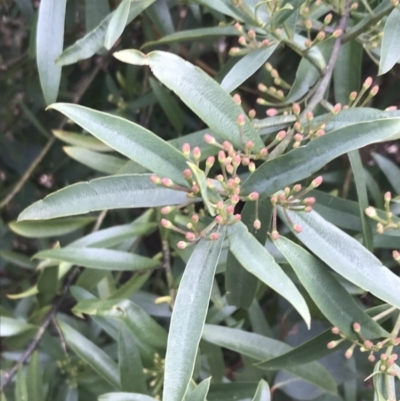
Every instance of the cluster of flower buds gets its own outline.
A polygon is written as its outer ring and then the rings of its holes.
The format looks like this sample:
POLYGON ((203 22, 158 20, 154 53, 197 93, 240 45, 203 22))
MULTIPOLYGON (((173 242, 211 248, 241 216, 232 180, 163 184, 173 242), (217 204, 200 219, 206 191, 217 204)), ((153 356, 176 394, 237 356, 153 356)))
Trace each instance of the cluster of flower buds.
POLYGON ((313 180, 309 186, 303 189, 302 188, 301 184, 295 184, 292 188, 288 187, 270 197, 271 203, 274 209, 273 227, 271 234, 271 238, 276 241, 279 237, 279 232, 277 231, 276 220, 276 206, 281 206, 289 223, 291 223, 293 230, 298 233, 302 232, 302 228, 300 225, 292 223, 290 218, 287 214, 287 210, 290 210, 298 212, 312 212, 312 207, 317 200, 313 197, 304 197, 307 193, 321 185, 323 180, 322 176, 318 176, 313 180))
POLYGON ((246 32, 241 24, 237 22, 234 26, 235 28, 241 35, 238 40, 238 44, 243 48, 236 47, 232 47, 229 52, 230 56, 235 56, 247 54, 249 51, 263 47, 267 47, 271 44, 270 40, 266 39, 259 41, 257 40, 256 33, 252 28, 246 32))
POLYGON ((372 77, 367 77, 363 84, 362 89, 358 92, 354 91, 350 93, 348 103, 349 104, 343 107, 345 109, 349 108, 363 107, 377 94, 379 90, 379 86, 375 85, 371 88, 373 81, 372 77), (370 91, 367 93, 368 89, 370 91), (364 97, 365 93, 367 95, 364 97))
POLYGON ((305 18, 310 14, 317 10, 321 5, 322 4, 322 0, 317 0, 313 2, 312 3, 308 1, 303 3, 301 7, 300 8, 300 15, 304 17, 305 18))
POLYGON ((143 372, 147 377, 152 378, 149 384, 153 391, 153 396, 157 399, 161 399, 161 393, 162 387, 164 380, 165 360, 161 358, 159 354, 155 353, 153 360, 153 367, 150 369, 144 367, 143 372))
POLYGON ((378 234, 383 234, 387 230, 400 229, 400 221, 394 221, 393 214, 390 209, 390 204, 392 197, 390 192, 386 192, 384 195, 385 208, 385 212, 379 214, 375 208, 371 206, 365 209, 365 214, 372 219, 378 222, 376 228, 378 234))
MULTIPOLYGON (((329 342, 326 348, 332 349, 347 340, 353 343, 345 352, 345 356, 348 360, 352 357, 355 348, 359 346, 360 352, 369 352, 368 360, 372 363, 376 361, 376 357, 374 354, 382 351, 383 347, 388 347, 400 345, 400 338, 393 339, 389 337, 385 340, 374 343, 372 341, 365 339, 361 333, 361 326, 357 321, 353 325, 353 330, 358 336, 360 340, 354 340, 349 338, 340 331, 338 327, 333 327, 331 332, 341 337, 339 340, 329 342)), ((394 364, 398 357, 397 354, 388 355, 383 353, 380 357, 381 361, 381 366, 386 366, 380 370, 386 372, 384 373, 392 374, 390 367, 394 364)))
POLYGON ((62 375, 66 376, 66 382, 70 388, 77 388, 77 379, 80 369, 85 367, 86 363, 82 360, 77 361, 77 363, 73 364, 68 354, 65 358, 56 362, 60 372, 62 375))
POLYGON ((304 26, 306 30, 307 34, 307 38, 304 43, 307 48, 310 48, 325 41, 332 39, 335 39, 341 36, 344 32, 340 29, 337 29, 330 33, 327 33, 325 29, 330 23, 332 20, 332 13, 326 15, 322 24, 318 26, 318 31, 313 39, 311 39, 311 32, 313 28, 313 24, 311 20, 306 17, 304 22, 304 26))

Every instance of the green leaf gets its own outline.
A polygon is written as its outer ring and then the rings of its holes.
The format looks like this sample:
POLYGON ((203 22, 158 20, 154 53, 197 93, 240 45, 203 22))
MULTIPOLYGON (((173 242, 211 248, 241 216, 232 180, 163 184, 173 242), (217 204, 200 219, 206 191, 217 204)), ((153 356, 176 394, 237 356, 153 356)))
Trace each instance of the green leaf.
POLYGON ((187 264, 179 287, 172 314, 165 363, 164 388, 163 401, 182 401, 185 395, 194 369, 194 365, 209 303, 215 271, 221 251, 225 235, 224 229, 217 241, 202 239, 196 246, 187 264))
POLYGON ((26 377, 22 369, 22 367, 20 367, 16 376, 15 395, 15 399, 19 401, 28 401, 28 395, 27 382, 26 377))
POLYGON ((11 251, 7 250, 0 250, 0 256, 6 261, 21 268, 30 269, 30 270, 35 268, 36 264, 31 261, 30 257, 27 257, 26 255, 11 251))
POLYGON ((85 0, 85 21, 86 31, 90 31, 96 27, 110 12, 110 8, 108 0, 85 0))
POLYGON ((29 363, 26 380, 27 384, 27 390, 29 398, 29 401, 44 401, 45 399, 43 388, 42 376, 42 372, 39 359, 38 351, 35 351, 32 355, 29 363))
POLYGON ((65 248, 56 248, 42 251, 35 254, 33 258, 40 259, 49 259, 68 262, 74 264, 85 267, 99 269, 115 271, 131 271, 151 269, 161 264, 158 260, 126 252, 99 248, 79 248, 67 247, 65 248))
MULTIPOLYGON (((333 225, 325 220, 317 213, 313 211, 309 213, 297 213, 289 210, 287 212, 292 224, 288 224, 289 228, 294 224, 299 224, 302 228, 302 232, 296 235, 305 245, 323 261, 335 271, 351 282, 363 289, 370 292, 378 298, 400 309, 400 299, 398 290, 400 287, 400 277, 393 273, 386 267, 371 253, 356 240, 333 225)), ((279 211, 281 218, 285 221, 283 214, 279 211)))
POLYGON ((104 47, 108 50, 110 50, 122 33, 128 21, 129 12, 131 0, 122 0, 119 4, 116 10, 114 11, 107 28, 107 30, 104 42, 104 47))
POLYGON ((264 163, 253 173, 249 177, 243 184, 241 194, 247 195, 254 191, 259 192, 263 196, 269 196, 273 194, 284 187, 299 181, 309 176, 323 167, 329 162, 339 156, 352 150, 358 149, 373 143, 387 140, 400 131, 400 118, 385 118, 387 119, 378 120, 351 125, 338 129, 310 142, 306 146, 295 149, 284 155, 264 163))
POLYGON ((114 150, 102 142, 96 138, 90 135, 84 135, 72 132, 65 131, 61 130, 52 130, 53 135, 62 141, 70 145, 71 145, 99 152, 110 152, 114 150))
POLYGON ((117 392, 119 393, 112 393, 104 394, 98 397, 98 401, 156 401, 158 400, 154 398, 143 394, 139 394, 129 393, 117 392))
POLYGON ((63 321, 57 319, 57 322, 63 334, 66 343, 71 350, 75 353, 105 380, 115 388, 120 390, 120 379, 117 365, 115 361, 96 345, 86 338, 86 337, 63 321))
POLYGON ((260 380, 260 381, 255 394, 252 401, 270 401, 271 397, 270 389, 268 384, 266 381, 262 380, 260 380))
POLYGON ((160 51, 155 51, 146 55, 136 50, 124 50, 113 54, 118 60, 135 65, 148 65, 155 76, 166 86, 175 92, 186 105, 194 112, 216 133, 224 139, 232 142, 237 149, 243 149, 242 136, 245 142, 251 139, 255 144, 255 150, 262 148, 263 143, 247 117, 245 119, 245 124, 240 130, 236 121, 239 115, 244 113, 242 108, 236 104, 226 91, 221 88, 219 84, 210 77, 202 70, 179 57, 173 54, 160 51), (179 71, 179 79, 177 79, 176 71, 179 71))
POLYGON ((335 278, 331 275, 324 265, 317 259, 305 250, 288 239, 281 236, 273 242, 282 253, 292 266, 301 282, 315 303, 321 311, 333 325, 338 327, 348 338, 359 339, 352 327, 353 323, 358 322, 361 326, 361 334, 368 339, 372 339, 385 337, 389 334, 383 329, 362 310, 354 300, 335 278))
POLYGON ((387 73, 399 61, 400 57, 400 52, 398 44, 398 37, 400 30, 400 10, 394 8, 387 19, 384 27, 383 34, 381 49, 381 54, 379 66, 379 71, 378 75, 382 75, 387 73))
POLYGON ((66 8, 66 4, 67 0, 60 0, 56 1, 50 0, 44 0, 40 2, 36 34, 36 56, 38 67, 40 82, 45 100, 46 104, 50 104, 56 101, 58 93, 61 77, 61 67, 54 62, 62 51, 64 34, 64 23, 66 8))
POLYGON ((358 200, 359 213, 362 225, 362 229, 365 247, 370 251, 373 252, 373 237, 371 225, 365 213, 365 209, 369 206, 368 194, 367 193, 366 177, 360 154, 358 150, 354 150, 350 152, 349 151, 348 155, 352 169, 357 192, 358 200))
MULTIPOLYGON (((270 359, 289 351, 292 347, 284 343, 277 340, 241 330, 213 325, 205 325, 202 338, 204 340, 247 356, 259 361, 270 359)), ((314 384, 325 391, 336 394, 337 390, 335 380, 325 368, 317 362, 311 362, 300 366, 296 366, 286 365, 284 369, 302 379, 314 384)))
POLYGON ((308 307, 304 299, 296 287, 287 275, 275 261, 271 254, 266 249, 263 245, 259 243, 253 235, 249 233, 247 228, 241 221, 229 227, 229 249, 244 268, 254 275, 290 302, 299 313, 305 321, 309 328, 311 319, 308 307))
POLYGON ((59 237, 73 232, 81 228, 90 223, 94 222, 96 218, 90 217, 81 217, 77 218, 58 219, 50 221, 41 222, 31 221, 15 221, 8 223, 11 230, 19 235, 30 238, 38 238, 59 237))
POLYGON ((388 159, 376 153, 371 154, 381 170, 384 174, 394 190, 395 193, 400 194, 400 168, 394 163, 388 159))
POLYGON ((177 132, 182 132, 184 124, 184 119, 182 111, 177 102, 175 98, 162 86, 158 82, 150 77, 149 82, 152 90, 165 114, 170 122, 177 132))
MULTIPOLYGON (((253 301, 258 283, 258 278, 244 268, 241 264, 235 257, 230 250, 227 258, 225 279, 226 297, 229 304, 246 309, 248 309, 253 301)), ((263 211, 259 217, 261 224, 261 230, 255 230, 253 224, 256 218, 256 205, 252 202, 246 202, 241 212, 241 221, 247 226, 250 233, 264 246, 267 238, 267 231, 270 224, 272 213, 272 207, 269 199, 259 201, 259 210, 263 211)))
POLYGON ((187 401, 206 401, 207 395, 210 387, 211 377, 204 380, 198 385, 196 387, 194 390, 188 392, 184 400, 187 401))
MULTIPOLYGON (((113 18, 114 12, 105 17, 96 27, 72 45, 65 49, 55 62, 59 65, 67 65, 75 63, 80 60, 86 59, 92 56, 103 48, 104 43, 110 20, 113 18)), ((134 0, 131 4, 127 21, 127 25, 134 20, 138 15, 156 0, 134 0)))
POLYGON ((64 152, 70 157, 75 160, 97 171, 107 174, 117 174, 120 169, 126 164, 127 160, 122 158, 110 155, 105 155, 91 150, 78 147, 63 147, 64 152))
POLYGON ((152 273, 151 271, 144 273, 138 273, 134 275, 107 299, 126 299, 131 297, 135 293, 140 290, 140 289, 147 281, 152 273))
POLYGON ((183 176, 183 171, 186 167, 187 158, 174 147, 160 138, 150 131, 142 127, 123 118, 77 105, 64 103, 52 104, 51 108, 57 110, 65 115, 86 130, 111 147, 132 160, 140 164, 161 177, 168 177, 178 184, 187 187, 188 185, 183 176))
POLYGON ((35 326, 25 322, 24 321, 15 319, 10 317, 2 316, 0 318, 0 337, 7 337, 17 335, 26 331, 30 330, 35 329, 35 326))
POLYGON ((228 73, 224 78, 221 83, 221 87, 225 89, 227 92, 231 92, 237 88, 258 70, 270 57, 278 47, 279 43, 273 45, 254 50, 247 54, 238 62, 234 66, 228 73))
POLYGON ((187 201, 186 193, 170 189, 155 185, 150 181, 150 175, 144 174, 142 175, 119 175, 95 179, 91 181, 74 184, 66 187, 49 195, 42 200, 35 202, 23 211, 18 217, 18 221, 27 220, 39 220, 87 213, 89 212, 110 209, 153 207, 182 204, 187 201))
POLYGON ((120 327, 118 346, 118 351, 119 367, 121 382, 121 390, 128 392, 134 392, 145 393, 147 392, 147 388, 143 371, 142 363, 139 351, 134 337, 132 331, 123 324, 120 327))
POLYGON ((218 37, 227 36, 239 36, 240 34, 235 28, 231 26, 227 26, 221 27, 217 27, 201 28, 176 32, 172 33, 157 40, 147 42, 141 47, 144 48, 162 44, 179 42, 183 41, 202 40, 206 38, 218 37))

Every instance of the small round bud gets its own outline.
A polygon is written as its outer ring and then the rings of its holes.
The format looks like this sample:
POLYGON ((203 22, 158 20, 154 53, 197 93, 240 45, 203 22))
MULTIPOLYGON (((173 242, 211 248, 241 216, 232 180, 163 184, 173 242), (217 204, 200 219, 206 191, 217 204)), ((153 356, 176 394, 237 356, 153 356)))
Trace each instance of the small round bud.
POLYGON ((251 109, 248 113, 249 118, 251 119, 255 118, 256 114, 256 111, 253 109, 251 109))
POLYGON ((337 29, 333 32, 332 36, 333 38, 337 38, 341 36, 343 32, 342 29, 337 29))
POLYGON ((365 209, 365 213, 367 216, 373 218, 371 217, 375 217, 377 216, 376 209, 374 207, 370 206, 365 209))
POLYGON ((195 160, 199 160, 201 156, 201 152, 200 148, 196 146, 195 149, 194 147, 192 153, 195 160))
POLYGON ((307 112, 306 115, 306 119, 309 121, 311 121, 313 118, 314 117, 313 112, 309 111, 311 112, 307 112))
POLYGON ((258 88, 261 92, 265 92, 264 93, 268 91, 268 90, 267 86, 261 83, 258 84, 258 88))
POLYGON ((237 47, 232 47, 229 51, 229 55, 231 56, 235 56, 239 54, 240 53, 240 49, 237 47))
POLYGON ((240 198, 238 194, 234 194, 231 198, 231 200, 233 204, 237 204, 240 200, 240 198))
POLYGON ((254 201, 259 199, 259 193, 257 192, 253 192, 249 194, 248 197, 249 200, 254 201))
POLYGON ((192 185, 191 189, 194 194, 196 194, 200 192, 200 188, 197 184, 193 184, 195 185, 192 185))
POLYGON ((271 108, 267 110, 266 113, 267 116, 272 117, 276 116, 278 112, 275 108, 271 108))
POLYGON ((281 130, 281 132, 280 130, 276 136, 276 140, 278 141, 282 141, 286 136, 287 132, 283 130, 281 130))
POLYGON ((384 199, 386 202, 390 202, 392 198, 391 192, 389 191, 384 194, 384 199))
POLYGON ((304 42, 304 45, 306 48, 310 48, 312 45, 312 41, 310 39, 306 39, 304 42))
POLYGON ((183 249, 182 250, 186 248, 188 244, 187 243, 183 241, 179 241, 177 244, 177 248, 179 249, 183 249))
POLYGON ((332 110, 333 115, 334 114, 336 114, 340 112, 342 108, 342 105, 340 103, 336 103, 332 110))
POLYGON ((192 171, 190 169, 186 169, 183 171, 183 175, 185 179, 190 180, 192 177, 192 171))
POLYGON ((268 148, 265 147, 260 150, 260 155, 263 156, 269 155, 268 154, 268 148))
POLYGON ((392 253, 393 258, 396 262, 400 262, 400 252, 396 250, 395 249, 392 253))
POLYGON ((223 182, 224 180, 224 179, 223 175, 219 174, 215 177, 218 182, 223 182))
POLYGON ((361 329, 361 327, 359 323, 358 322, 354 322, 352 327, 353 327, 354 332, 359 333, 360 333, 361 329))
POLYGON ((240 155, 235 155, 233 158, 232 163, 234 167, 238 167, 239 166, 241 162, 241 158, 240 155))
POLYGON ((248 166, 248 168, 251 173, 255 171, 256 169, 255 163, 254 162, 250 162, 248 166))
POLYGON ((327 344, 327 348, 330 349, 332 349, 336 347, 337 345, 337 341, 331 341, 327 344))
POLYGON ((273 67, 268 61, 265 65, 266 70, 269 72, 271 72, 273 69, 273 67))
POLYGON ((301 111, 301 108, 299 104, 298 103, 294 103, 292 106, 292 110, 295 115, 299 115, 301 111))
POLYGON ((392 354, 390 357, 391 360, 396 361, 398 359, 398 355, 396 354, 392 354))
POLYGON ((372 354, 371 353, 368 357, 368 359, 371 363, 375 362, 376 359, 374 355, 372 354))
POLYGON ((242 28, 241 24, 237 22, 237 23, 234 24, 234 27, 237 31, 242 32, 242 28))
POLYGON ((294 130, 298 131, 302 131, 301 128, 301 126, 300 122, 296 122, 293 126, 294 130))
POLYGON ((254 39, 256 36, 256 34, 254 30, 252 29, 251 28, 248 32, 248 36, 250 39, 254 39))
POLYGON ((379 87, 380 86, 376 85, 371 89, 370 94, 371 96, 375 96, 378 92, 379 91, 379 87))
POLYGON ((323 137, 321 136, 325 135, 325 130, 321 129, 320 129, 316 131, 315 136, 318 137, 323 137))
POLYGON ((188 232, 185 234, 185 238, 189 241, 191 242, 195 240, 196 237, 194 233, 192 232, 188 232))
POLYGON ((257 219, 256 219, 253 224, 253 227, 257 230, 259 230, 261 227, 261 221, 257 219))
POLYGON ((323 181, 323 177, 321 176, 316 177, 313 181, 312 180, 311 187, 315 188, 321 185, 323 181))
POLYGON ((219 233, 215 232, 213 233, 211 233, 210 238, 211 240, 215 241, 219 239, 219 233))
POLYGON ((299 148, 301 146, 301 142, 297 141, 293 143, 292 147, 295 149, 299 148))
POLYGON ((234 168, 232 164, 227 164, 229 163, 225 164, 225 168, 228 174, 233 174, 234 170, 234 168))
POLYGON ((268 39, 265 39, 262 41, 262 45, 265 47, 269 46, 270 42, 268 39))
POLYGON ((204 138, 205 142, 209 144, 215 144, 216 142, 215 138, 211 135, 209 134, 205 134, 203 138, 204 138))
MULTIPOLYGON (((350 8, 352 11, 359 9, 358 8, 358 3, 353 3, 350 8)), ((397 1, 399 0, 395 0, 397 1)))
POLYGON ((217 215, 215 218, 215 220, 218 224, 222 224, 223 222, 223 217, 221 215, 217 215))
POLYGON ((310 20, 306 20, 305 23, 305 27, 308 31, 309 30, 312 28, 312 21, 310 20))
POLYGON ((182 151, 185 156, 189 156, 190 155, 191 147, 190 149, 190 144, 188 143, 184 143, 182 146, 182 151))
POLYGON ((302 227, 300 225, 294 224, 293 226, 293 230, 297 233, 301 233, 302 231, 302 227))
POLYGON ((241 104, 241 96, 239 94, 235 94, 233 97, 234 102, 239 105, 241 104))
POLYGON ((274 78, 278 78, 279 76, 278 71, 276 69, 272 69, 270 72, 271 77, 274 78))
POLYGON ((161 224, 164 228, 168 228, 168 229, 173 227, 172 223, 168 220, 166 219, 161 219, 161 224))
POLYGON ((350 93, 349 97, 349 101, 352 102, 357 98, 358 93, 355 91, 354 91, 350 93))
POLYGON ((278 240, 280 236, 278 231, 274 230, 271 232, 271 236, 272 240, 278 240))
POLYGON ((172 180, 168 178, 162 178, 161 180, 161 184, 166 187, 170 187, 169 188, 174 186, 174 184, 172 180))
POLYGON ((385 354, 381 354, 380 359, 384 361, 387 360, 388 356, 385 354))
POLYGON ((373 347, 373 343, 369 340, 365 340, 363 344, 366 349, 369 350, 373 347))
POLYGON ((238 43, 243 46, 246 44, 246 38, 244 36, 241 36, 240 38, 239 36, 238 43))
POLYGON ((220 150, 218 153, 218 160, 221 164, 225 164, 226 160, 226 155, 224 151, 220 150))
POLYGON ((303 139, 303 135, 299 133, 297 133, 293 136, 295 137, 293 137, 296 142, 301 142, 303 139))
POLYGON ((318 41, 322 41, 324 40, 326 35, 325 32, 321 31, 317 33, 316 40, 318 41))
POLYGON ((294 192, 298 192, 302 189, 302 185, 301 184, 297 184, 293 186, 293 190, 294 192))
POLYGON ((198 223, 199 219, 199 216, 196 214, 195 214, 191 216, 191 219, 193 223, 198 223))
POLYGON ((331 330, 332 333, 338 335, 340 332, 339 328, 337 327, 333 327, 331 330))
POLYGON ((368 79, 367 77, 363 84, 363 89, 367 89, 371 86, 373 81, 372 77, 368 77, 368 79))
POLYGON ((213 156, 209 156, 206 161, 206 165, 209 169, 210 168, 214 165, 215 161, 215 157, 213 156))
POLYGON ((228 152, 233 150, 233 145, 228 141, 224 141, 223 143, 223 147, 227 152, 228 150, 228 152))
POLYGON ((161 214, 166 215, 170 213, 174 210, 174 208, 170 206, 164 206, 166 207, 162 207, 161 210, 161 214))
POLYGON ((330 23, 332 19, 332 15, 331 13, 327 15, 326 15, 324 19, 324 24, 326 24, 326 25, 330 23))
POLYGON ((247 140, 246 147, 246 148, 250 150, 251 149, 254 147, 254 142, 250 140, 248 142, 247 140))
POLYGON ((350 359, 352 357, 353 353, 353 349, 349 348, 351 349, 346 350, 345 354, 345 358, 348 359, 350 359))
POLYGON ((397 106, 390 106, 386 108, 385 111, 396 111, 397 110, 397 106))
POLYGON ((150 177, 150 181, 155 184, 159 184, 157 185, 161 184, 161 180, 158 176, 154 175, 151 175, 150 177))

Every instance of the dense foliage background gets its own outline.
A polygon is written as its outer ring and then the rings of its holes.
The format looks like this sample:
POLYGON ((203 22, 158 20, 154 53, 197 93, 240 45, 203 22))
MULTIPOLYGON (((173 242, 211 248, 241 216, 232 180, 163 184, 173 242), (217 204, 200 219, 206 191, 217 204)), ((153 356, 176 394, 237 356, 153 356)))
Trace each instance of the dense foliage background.
POLYGON ((321 401, 396 400, 400 397, 400 369, 396 361, 400 339, 400 216, 400 115, 396 108, 400 103, 400 9, 397 1, 209 0, 183 1, 175 0, 1 0, 0 5, 0 209, 0 271, 1 401, 92 401, 140 401, 317 400, 321 401), (187 191, 196 201, 176 210, 175 206, 187 202, 187 191), (110 177, 75 186, 71 185, 101 177, 110 177), (63 188, 44 202, 34 203, 63 188))

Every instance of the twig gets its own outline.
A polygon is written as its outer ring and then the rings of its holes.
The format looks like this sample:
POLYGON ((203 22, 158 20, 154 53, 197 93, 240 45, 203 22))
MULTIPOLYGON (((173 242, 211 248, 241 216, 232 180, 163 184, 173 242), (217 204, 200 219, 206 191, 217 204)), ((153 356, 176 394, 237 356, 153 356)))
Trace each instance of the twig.
MULTIPOLYGON (((334 68, 339 55, 339 53, 342 43, 342 35, 335 39, 335 40, 330 57, 322 78, 318 85, 318 87, 300 116, 300 121, 304 120, 308 112, 313 111, 323 98, 331 80, 334 68)), ((284 140, 271 152, 269 160, 276 158, 284 152, 290 143, 295 133, 295 129, 291 129, 284 140)), ((347 8, 344 14, 341 18, 336 29, 340 29, 344 32, 349 15, 348 8, 347 8)))
POLYGON ((171 300, 170 304, 172 308, 173 306, 176 294, 176 292, 174 288, 173 289, 173 284, 174 280, 171 265, 171 260, 170 251, 169 247, 168 240, 164 239, 162 239, 162 251, 163 261, 162 266, 165 271, 167 282, 168 288, 170 293, 171 299, 171 300))
MULTIPOLYGON (((31 175, 38 165, 43 159, 47 154, 57 139, 52 135, 42 150, 39 154, 27 169, 21 177, 17 183, 7 196, 0 202, 0 210, 4 208, 15 196, 22 188, 31 175)), ((88 78, 80 89, 74 97, 74 103, 78 103, 81 98, 86 91, 89 86, 103 66, 108 62, 108 59, 104 59, 103 61, 97 64, 92 73, 88 78)), ((59 129, 63 129, 68 120, 67 118, 64 118, 60 124, 59 129)))

